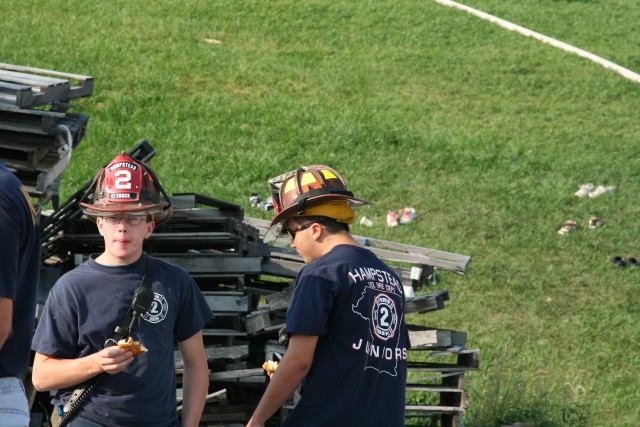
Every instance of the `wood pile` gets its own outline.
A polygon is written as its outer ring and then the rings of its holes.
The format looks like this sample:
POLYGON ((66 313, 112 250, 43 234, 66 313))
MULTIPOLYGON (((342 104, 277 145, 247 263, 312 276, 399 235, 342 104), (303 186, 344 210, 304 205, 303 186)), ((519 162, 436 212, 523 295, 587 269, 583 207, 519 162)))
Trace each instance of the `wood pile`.
POLYGON ((93 81, 91 77, 40 69, 0 63, 0 156, 8 167, 12 169, 32 196, 40 199, 40 205, 45 205, 50 199, 57 203, 58 189, 60 176, 67 166, 71 158, 72 151, 84 136, 88 120, 88 115, 68 111, 75 106, 68 102, 76 98, 92 96, 93 81))

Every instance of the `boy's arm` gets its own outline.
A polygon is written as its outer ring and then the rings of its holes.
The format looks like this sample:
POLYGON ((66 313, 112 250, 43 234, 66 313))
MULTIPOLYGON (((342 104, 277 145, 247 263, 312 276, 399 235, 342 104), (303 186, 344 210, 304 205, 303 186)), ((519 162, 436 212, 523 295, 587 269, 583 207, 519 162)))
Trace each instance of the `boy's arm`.
POLYGON ((293 393, 310 369, 318 340, 318 336, 312 336, 293 334, 290 339, 287 350, 276 370, 247 427, 263 426, 267 419, 272 416, 293 393))
POLYGON ((0 348, 1 350, 9 335, 12 329, 13 303, 13 299, 5 298, 0 296, 0 348))
POLYGON ((204 347, 201 330, 197 333, 188 339, 178 343, 184 363, 182 425, 184 427, 198 427, 204 406, 209 384, 209 377, 207 361, 204 350, 204 347))
POLYGON ((96 353, 76 359, 62 359, 36 352, 33 365, 32 382, 37 391, 48 391, 72 387, 85 381, 103 372, 114 374, 122 371, 134 358, 133 353, 114 346, 106 348, 96 353))

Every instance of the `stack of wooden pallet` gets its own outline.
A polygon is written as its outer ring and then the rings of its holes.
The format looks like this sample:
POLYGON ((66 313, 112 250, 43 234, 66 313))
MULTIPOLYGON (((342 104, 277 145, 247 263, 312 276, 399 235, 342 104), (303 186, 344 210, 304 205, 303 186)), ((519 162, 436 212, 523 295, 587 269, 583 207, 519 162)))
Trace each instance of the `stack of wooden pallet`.
MULTIPOLYGON (((431 426, 454 427, 462 426, 462 414, 468 407, 469 401, 465 388, 465 372, 479 369, 479 349, 465 348, 466 340, 466 333, 444 329, 408 325, 412 348, 409 352, 406 401, 406 426, 431 426)), ((407 306, 407 313, 414 312, 407 306)))
POLYGON ((0 156, 8 167, 12 169, 33 197, 39 198, 42 205, 53 199, 57 203, 59 180, 60 175, 68 165, 73 150, 84 136, 89 116, 69 111, 74 106, 69 103, 73 99, 92 95, 94 81, 91 77, 0 63, 0 156))

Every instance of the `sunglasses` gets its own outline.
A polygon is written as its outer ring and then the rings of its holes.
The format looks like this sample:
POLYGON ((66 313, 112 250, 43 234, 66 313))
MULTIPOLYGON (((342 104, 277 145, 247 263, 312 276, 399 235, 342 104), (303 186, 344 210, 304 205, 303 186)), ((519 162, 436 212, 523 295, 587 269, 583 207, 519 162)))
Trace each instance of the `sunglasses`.
POLYGON ((112 225, 118 225, 124 220, 127 224, 132 225, 137 225, 141 223, 146 220, 146 216, 130 216, 123 218, 118 216, 102 217, 106 222, 112 225))
POLYGON ((310 227, 314 224, 321 224, 327 222, 326 218, 325 220, 319 220, 304 224, 294 228, 288 229, 284 229, 282 234, 287 234, 290 236, 291 240, 294 240, 297 232, 302 231, 310 227))
POLYGON ((291 240, 294 240, 297 232, 302 231, 310 227, 315 223, 311 222, 294 228, 289 229, 285 229, 284 232, 290 236, 291 240))

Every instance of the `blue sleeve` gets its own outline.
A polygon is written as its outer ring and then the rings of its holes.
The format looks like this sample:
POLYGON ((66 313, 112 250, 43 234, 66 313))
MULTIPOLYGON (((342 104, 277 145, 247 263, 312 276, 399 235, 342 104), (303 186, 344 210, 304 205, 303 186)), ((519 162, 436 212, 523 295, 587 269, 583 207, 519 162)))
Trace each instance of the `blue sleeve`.
POLYGON ((7 203, 10 203, 2 197, 0 200, 0 206, 4 206, 0 211, 0 238, 2 241, 2 246, 0 260, 0 296, 10 299, 15 301, 18 280, 17 276, 18 258, 20 250, 20 242, 18 234, 19 229, 14 217, 15 212, 11 212, 11 209, 7 209, 7 203))
POLYGON ((179 343, 191 337, 203 328, 207 322, 213 318, 213 313, 197 285, 188 273, 184 271, 182 281, 183 282, 179 313, 174 326, 174 336, 179 343))
POLYGON ((0 259, 0 296, 10 299, 15 301, 18 281, 18 271, 20 248, 21 241, 20 234, 24 228, 21 224, 21 212, 18 205, 18 198, 25 198, 20 192, 16 183, 16 179, 6 169, 2 168, 0 175, 0 183, 3 191, 0 191, 0 237, 2 244, 0 259))
POLYGON ((78 356, 78 344, 77 315, 74 311, 75 304, 72 304, 70 294, 65 297, 64 288, 60 281, 62 277, 52 289, 48 295, 44 310, 41 316, 34 335, 32 343, 32 350, 46 355, 63 358, 74 358, 78 356))
POLYGON ((323 336, 326 332, 326 324, 329 316, 334 305, 335 297, 335 288, 331 282, 317 275, 306 275, 300 277, 293 292, 287 313, 286 322, 286 329, 288 334, 295 333, 312 336, 323 336))

